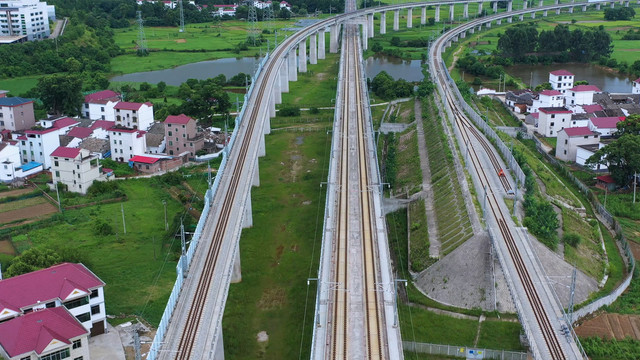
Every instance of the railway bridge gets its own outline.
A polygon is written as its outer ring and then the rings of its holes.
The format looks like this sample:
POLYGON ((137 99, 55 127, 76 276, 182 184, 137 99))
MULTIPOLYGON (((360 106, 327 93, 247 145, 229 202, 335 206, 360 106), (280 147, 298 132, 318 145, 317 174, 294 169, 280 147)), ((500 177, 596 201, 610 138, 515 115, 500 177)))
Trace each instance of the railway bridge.
MULTIPOLYGON (((270 133, 270 118, 275 116, 275 106, 281 102, 281 93, 289 91, 289 81, 296 81, 298 72, 307 72, 307 66, 325 58, 327 34, 331 53, 339 52, 341 32, 359 33, 359 45, 351 45, 350 50, 359 53, 358 46, 367 50, 368 41, 374 34, 374 14, 382 13, 379 33, 386 33, 386 12, 393 12, 393 30, 400 29, 400 12, 407 11, 405 27, 413 27, 413 10, 421 10, 420 23, 427 24, 426 10, 429 5, 435 7, 435 21, 441 21, 440 11, 442 7, 449 8, 449 21, 453 21, 454 6, 463 6, 463 17, 470 18, 469 3, 477 4, 479 13, 486 2, 494 14, 475 19, 444 34, 430 49, 430 64, 442 98, 447 100, 449 111, 456 116, 458 136, 472 136, 461 129, 474 127, 465 118, 460 103, 441 63, 440 55, 445 47, 470 33, 503 21, 512 22, 515 17, 522 20, 526 14, 534 18, 538 12, 546 16, 550 10, 558 13, 563 9, 573 12, 575 8, 586 10, 590 3, 576 2, 544 6, 541 0, 538 7, 527 8, 527 1, 522 2, 522 9, 513 11, 513 0, 507 0, 507 12, 498 12, 497 1, 459 0, 398 4, 347 12, 314 24, 289 37, 263 60, 236 122, 232 138, 212 187, 207 193, 207 205, 189 249, 184 251, 177 270, 178 277, 147 359, 224 359, 222 320, 230 283, 241 280, 239 244, 242 229, 252 225, 251 188, 259 185, 259 157, 266 155, 264 136, 270 133)), ((518 234, 507 230, 514 228, 511 218, 499 216, 505 204, 495 199, 489 201, 489 207, 494 214, 488 222, 502 265, 508 269, 510 289, 517 303, 521 303, 518 312, 534 349, 533 356, 540 359, 576 359, 582 356, 575 341, 559 336, 562 310, 545 287, 525 285, 540 280, 541 269, 531 256, 530 250, 518 234), (533 269, 525 276, 517 270, 518 266, 533 269), (539 329, 547 335, 534 336, 539 329)), ((388 334, 389 324, 398 325, 390 306, 395 300, 384 297, 378 301, 386 305, 380 312, 378 332, 382 328, 387 334, 381 345, 380 358, 401 359, 400 337, 388 334)), ((602 6, 629 5, 629 1, 604 0, 595 4, 598 9, 602 6)), ((481 189, 491 181, 485 174, 475 174, 476 185, 481 189)), ((320 307, 324 303, 319 286, 316 320, 326 315, 320 307)), ((332 283, 325 271, 321 264, 319 283, 332 283)), ((334 351, 318 353, 317 358, 334 358, 334 351)), ((371 202, 378 202, 379 193, 372 192, 371 202)), ((390 283, 389 276, 385 277, 377 282, 390 283)), ((316 329, 314 342, 321 336, 316 329)), ((363 75, 352 75, 355 80, 363 75)))

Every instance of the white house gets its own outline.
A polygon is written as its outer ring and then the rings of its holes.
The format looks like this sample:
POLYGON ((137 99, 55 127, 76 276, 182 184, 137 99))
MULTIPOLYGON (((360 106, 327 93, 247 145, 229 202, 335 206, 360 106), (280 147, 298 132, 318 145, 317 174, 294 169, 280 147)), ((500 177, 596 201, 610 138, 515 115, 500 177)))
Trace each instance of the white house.
POLYGON ((119 93, 109 90, 105 90, 90 94, 85 96, 82 111, 82 115, 86 118, 94 120, 102 120, 115 121, 114 105, 121 100, 119 93))
POLYGON ((613 135, 617 130, 617 124, 625 118, 613 117, 593 117, 589 119, 589 123, 588 127, 593 131, 597 131, 604 137, 613 135))
POLYGON ((49 169, 51 166, 50 154, 60 145, 59 135, 65 134, 71 127, 76 126, 79 122, 67 117, 50 119, 40 121, 41 129, 34 129, 26 130, 16 138, 21 151, 22 163, 37 162, 43 164, 44 169, 49 169))
MULTIPOLYGON (((596 151, 605 146, 606 145, 601 142, 597 144, 587 145, 581 145, 577 147, 576 152, 576 156, 575 160, 576 164, 587 167, 586 162, 591 156, 595 154, 596 151)), ((605 171, 609 168, 605 165, 598 164, 594 168, 594 170, 601 171, 605 171)))
POLYGON ((545 137, 557 137, 558 131, 564 128, 570 127, 571 117, 572 112, 563 107, 553 107, 551 108, 539 108, 539 114, 538 121, 536 124, 536 132, 545 137))
POLYGON ((120 126, 132 129, 146 130, 154 123, 153 104, 148 102, 142 103, 123 102, 121 101, 114 105, 116 126, 120 126))
POLYGON ((289 11, 291 11, 291 6, 288 2, 284 1, 281 1, 280 4, 280 9, 285 8, 289 11))
POLYGON ((46 2, 40 2, 37 0, 4 0, 0 2, 0 38, 5 37, 26 36, 29 41, 45 39, 49 37, 50 33, 49 22, 49 12, 46 2))
POLYGON ((560 91, 561 93, 565 94, 567 90, 572 88, 573 86, 575 75, 570 72, 566 70, 557 70, 549 73, 549 82, 554 90, 560 91))
POLYGON ((6 322, 0 323, 0 358, 12 360, 56 360, 61 359, 90 360, 89 343, 88 339, 89 331, 63 307, 55 307, 53 308, 44 308, 38 311, 34 311, 6 322))
POLYGON ((225 15, 233 17, 235 17, 236 13, 237 5, 233 4, 231 5, 213 5, 214 8, 212 12, 212 16, 221 16, 225 15))
POLYGON ((632 84, 632 94, 640 94, 640 78, 637 78, 632 84))
POLYGON ((593 104, 593 97, 594 93, 602 91, 596 86, 592 85, 578 85, 570 89, 565 93, 566 97, 566 101, 567 105, 584 105, 593 104))
POLYGON ((62 263, 51 267, 2 280, 0 280, 0 322, 1 322, 43 309, 64 306, 82 325, 86 329, 90 331, 92 336, 104 333, 106 326, 106 318, 104 296, 104 282, 82 264, 70 263, 62 263))
POLYGON ((545 90, 539 93, 538 92, 538 97, 534 98, 532 106, 528 110, 529 113, 533 113, 537 112, 539 108, 544 107, 562 107, 564 104, 564 96, 560 91, 556 90, 545 90))
POLYGON ((92 155, 90 151, 85 149, 64 147, 60 146, 51 154, 51 158, 52 165, 51 169, 53 184, 60 182, 66 185, 69 191, 84 194, 86 194, 89 187, 97 180, 103 180, 106 178, 101 176, 99 160, 97 155, 92 155))
POLYGON ((561 160, 566 161, 576 161, 577 146, 590 145, 598 144, 600 140, 600 134, 589 129, 589 127, 574 127, 572 128, 566 128, 559 131, 557 137, 556 157, 561 160))
POLYGON ((123 127, 115 126, 109 130, 110 138, 111 158, 116 161, 125 162, 129 161, 133 156, 146 154, 146 144, 145 131, 135 129, 131 129, 123 127))
POLYGON ((12 182, 15 178, 15 168, 21 166, 20 153, 19 147, 8 143, 9 142, 2 142, 0 145, 0 181, 5 182, 12 182))

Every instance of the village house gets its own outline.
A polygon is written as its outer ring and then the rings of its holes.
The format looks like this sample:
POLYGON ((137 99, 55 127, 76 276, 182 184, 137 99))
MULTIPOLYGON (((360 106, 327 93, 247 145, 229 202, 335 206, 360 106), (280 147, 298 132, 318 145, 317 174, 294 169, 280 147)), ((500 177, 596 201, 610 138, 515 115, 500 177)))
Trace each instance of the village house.
POLYGON ((552 107, 550 108, 540 108, 538 121, 536 125, 536 132, 545 137, 556 137, 559 130, 570 126, 572 112, 564 107, 552 107))
POLYGON ((505 101, 508 106, 513 109, 515 113, 523 113, 527 112, 527 109, 533 106, 533 100, 535 95, 532 91, 528 89, 520 90, 508 91, 505 95, 505 101))
POLYGON ((64 307, 80 322, 85 329, 90 331, 91 336, 102 334, 106 328, 106 318, 104 296, 104 282, 82 264, 70 263, 62 263, 51 267, 2 280, 0 280, 0 323, 33 312, 39 311, 47 308, 64 307))
POLYGON ((160 122, 155 122, 149 129, 145 135, 146 139, 146 143, 147 153, 152 154, 165 154, 166 144, 164 123, 160 122))
POLYGON ((50 154, 60 145, 59 135, 66 134, 72 127, 80 123, 70 117, 58 117, 39 121, 39 126, 23 131, 22 134, 16 134, 18 143, 21 151, 21 157, 23 163, 35 162, 43 164, 44 169, 49 169, 51 166, 50 154))
POLYGON ((567 91, 573 87, 575 75, 570 72, 566 70, 557 70, 549 73, 549 82, 553 90, 556 90, 565 95, 567 91))
POLYGON ((56 360, 61 359, 90 360, 89 342, 88 338, 89 332, 65 307, 53 307, 34 311, 6 322, 0 323, 0 356, 5 359, 12 360, 56 360))
POLYGON ((564 104, 564 95, 560 91, 554 90, 542 90, 533 101, 532 106, 528 107, 527 111, 530 113, 536 113, 540 107, 562 107, 564 104))
POLYGON ((591 130, 589 127, 574 127, 568 128, 561 129, 558 133, 556 153, 557 158, 564 161, 575 161, 576 157, 577 147, 584 145, 597 145, 600 141, 600 134, 591 130))
POLYGON ((111 158, 116 161, 123 162, 129 161, 134 155, 143 155, 146 151, 146 141, 145 137, 146 131, 129 128, 115 125, 113 128, 109 129, 110 137, 109 141, 110 143, 111 158))
POLYGON ((586 105, 594 103, 593 96, 595 92, 600 92, 600 90, 597 86, 591 85, 578 85, 570 89, 565 93, 566 97, 566 101, 567 105, 586 105))
POLYGON ((106 177, 101 174, 98 156, 92 155, 90 151, 85 149, 64 147, 60 146, 51 155, 52 166, 51 169, 53 183, 54 187, 59 181, 67 186, 68 191, 82 194, 86 194, 88 189, 96 180, 101 181, 106 180, 106 177))
MULTIPOLYGON (((576 164, 587 167, 586 161, 592 156, 594 155, 596 151, 600 149, 607 144, 601 140, 602 141, 596 144, 586 145, 581 145, 577 146, 576 151, 576 156, 575 160, 576 164)), ((608 169, 606 165, 601 165, 599 164, 595 166, 588 166, 596 171, 605 171, 608 169)))
POLYGON ((589 123, 588 127, 593 131, 600 133, 602 137, 608 137, 613 135, 617 130, 617 124, 625 118, 613 117, 593 117, 589 119, 589 123))
POLYGON ((114 106, 115 114, 115 122, 116 126, 120 126, 132 129, 146 130, 154 123, 153 106, 150 102, 142 103, 123 102, 121 101, 114 106))
POLYGON ((151 174, 163 171, 167 171, 180 166, 184 163, 184 157, 167 157, 145 156, 137 155, 129 160, 129 166, 137 170, 142 173, 151 174))
POLYGON ((640 78, 637 78, 632 84, 632 89, 631 93, 634 94, 640 94, 640 78))
POLYGON ((175 116, 168 116, 165 121, 165 135, 167 143, 166 150, 168 155, 179 155, 188 151, 190 157, 195 157, 196 152, 204 147, 204 134, 197 132, 197 126, 195 120, 183 114, 175 116))
POLYGON ((225 16, 235 17, 236 13, 237 5, 233 4, 231 5, 213 5, 214 8, 212 12, 212 16, 225 16))
POLYGON ((35 117, 33 105, 33 100, 17 97, 7 97, 6 95, 7 91, 0 90, 0 130, 6 129, 12 131, 17 131, 29 129, 35 125, 35 117))
POLYGON ((85 96, 82 111, 83 117, 94 120, 102 120, 115 121, 114 107, 121 99, 121 94, 110 90, 105 90, 90 94, 85 96))

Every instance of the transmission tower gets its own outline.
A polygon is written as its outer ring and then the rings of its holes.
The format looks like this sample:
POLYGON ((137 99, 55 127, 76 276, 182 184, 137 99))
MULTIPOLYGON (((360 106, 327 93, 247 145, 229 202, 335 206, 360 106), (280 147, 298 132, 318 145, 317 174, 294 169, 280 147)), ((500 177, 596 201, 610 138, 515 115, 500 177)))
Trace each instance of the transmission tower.
POLYGON ((178 0, 179 5, 180 19, 180 26, 179 31, 180 33, 184 32, 185 28, 184 19, 183 2, 182 0, 178 0))
POLYGON ((273 30, 274 15, 273 2, 272 4, 264 9, 263 16, 263 21, 266 22, 268 31, 272 34, 273 30))
POLYGON ((250 21, 249 32, 248 37, 251 38, 251 39, 253 46, 256 46, 256 42, 258 34, 257 23, 257 14, 256 9, 253 3, 249 6, 248 19, 249 23, 250 21))
POLYGON ((144 32, 143 22, 142 18, 141 11, 137 11, 138 34, 137 46, 139 48, 137 49, 138 55, 144 55, 148 54, 148 50, 146 44, 146 40, 144 32))

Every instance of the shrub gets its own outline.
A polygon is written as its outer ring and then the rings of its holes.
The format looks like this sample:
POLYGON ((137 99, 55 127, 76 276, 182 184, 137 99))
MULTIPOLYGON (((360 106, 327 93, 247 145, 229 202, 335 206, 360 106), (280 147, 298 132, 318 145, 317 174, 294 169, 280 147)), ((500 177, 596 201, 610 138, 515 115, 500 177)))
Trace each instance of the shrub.
POLYGON ((563 242, 575 248, 582 241, 582 237, 579 235, 575 233, 565 233, 563 237, 563 242))
POLYGON ((290 106, 288 106, 281 108, 278 115, 290 117, 293 116, 299 116, 300 114, 300 108, 298 107, 290 106))
POLYGON ((101 236, 105 236, 114 234, 114 231, 113 226, 102 219, 98 219, 93 223, 93 228, 94 234, 101 236))

